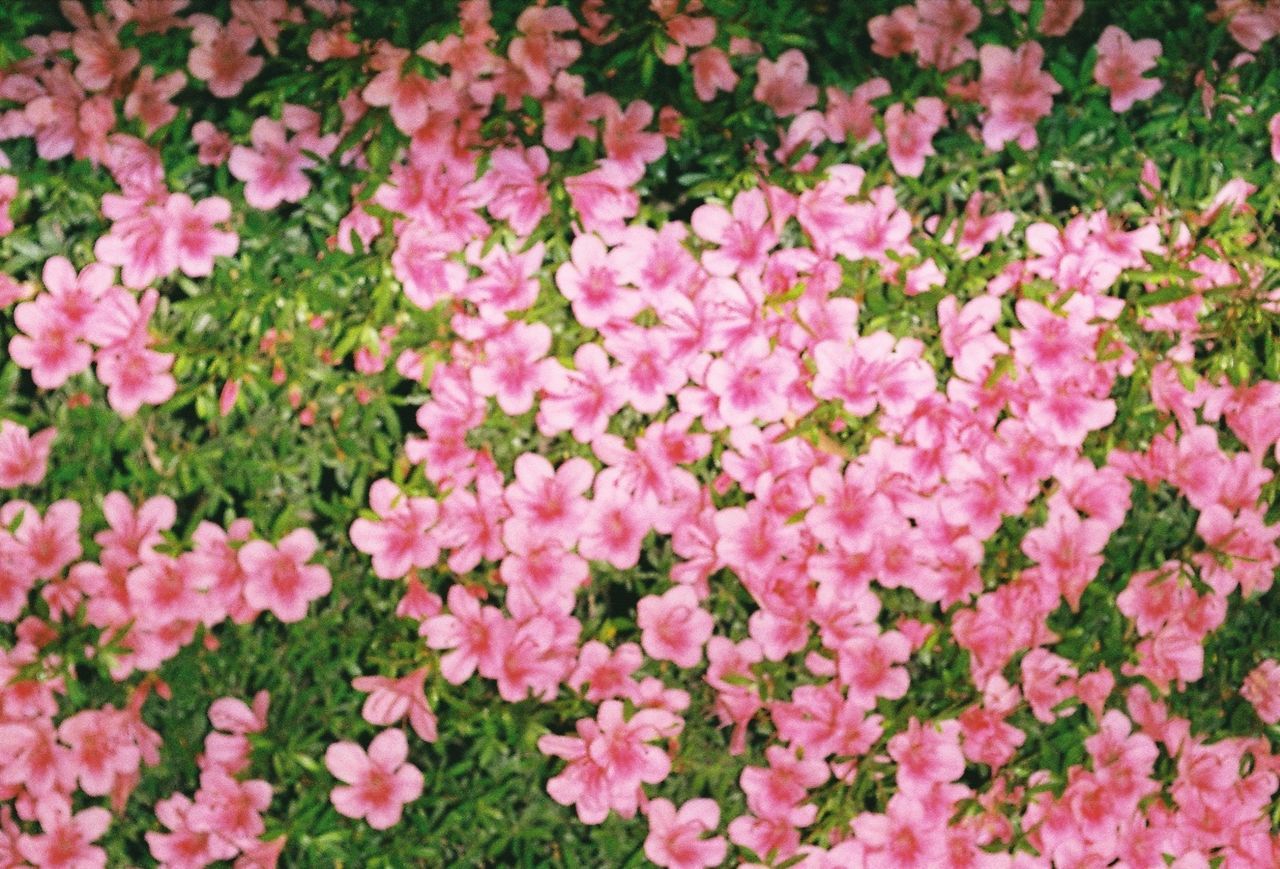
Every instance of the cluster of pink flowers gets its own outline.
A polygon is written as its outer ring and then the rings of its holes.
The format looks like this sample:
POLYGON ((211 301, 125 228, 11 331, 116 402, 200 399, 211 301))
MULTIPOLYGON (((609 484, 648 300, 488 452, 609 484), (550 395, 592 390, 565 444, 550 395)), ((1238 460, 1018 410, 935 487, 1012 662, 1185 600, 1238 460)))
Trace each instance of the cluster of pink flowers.
POLYGON ((252 706, 237 698, 225 697, 212 702, 207 715, 216 730, 205 737, 204 752, 197 757, 200 784, 193 797, 178 792, 156 803, 156 817, 166 832, 150 831, 145 836, 152 855, 162 866, 203 867, 221 861, 234 860, 235 869, 260 869, 274 866, 285 845, 285 836, 264 840, 265 825, 262 815, 272 801, 272 786, 265 780, 244 778, 251 761, 252 748, 247 735, 265 731, 270 697, 263 691, 254 697, 252 706))
MULTIPOLYGON (((763 861, 817 867, 1276 865, 1280 850, 1268 813, 1280 784, 1280 757, 1264 737, 1209 739, 1172 711, 1169 698, 1204 677, 1206 638, 1271 585, 1280 563, 1280 524, 1268 524, 1265 492, 1280 458, 1280 383, 1200 377, 1192 368, 1215 293, 1261 291, 1263 275, 1230 264, 1205 229, 1218 218, 1247 220, 1255 187, 1235 177, 1197 214, 1176 214, 1157 201, 1159 171, 1143 170, 1145 207, 1079 212, 1060 226, 997 209, 992 191, 965 191, 956 223, 910 213, 902 193, 851 161, 881 144, 896 177, 921 177, 948 134, 1033 149, 1061 91, 1039 42, 974 41, 985 11, 970 0, 917 0, 869 22, 876 55, 909 55, 946 78, 944 92, 891 102, 888 80, 819 89, 799 48, 770 57, 694 3, 651 2, 660 61, 689 68, 699 101, 742 90, 778 120, 777 147, 753 143, 755 169, 680 219, 642 219, 641 188, 686 121, 671 108, 590 91, 573 69, 585 48, 617 37, 602 4, 527 7, 502 41, 485 0, 463 0, 458 31, 416 48, 354 40, 348 4, 313 0, 312 63, 364 58, 368 75, 341 100, 339 130, 326 132, 319 111, 291 103, 253 121, 245 142, 203 120, 190 131, 200 165, 225 168, 250 210, 303 203, 327 162, 365 171, 368 155, 339 145, 381 111, 402 141, 385 174, 360 180, 329 244, 351 256, 388 233, 388 264, 412 317, 431 311, 445 328, 427 353, 398 322, 376 324, 352 363, 357 376, 428 381, 405 452, 410 471, 376 479, 348 536, 376 576, 399 586, 398 616, 414 622, 424 658, 401 674, 356 676, 372 741, 331 743, 324 758, 336 812, 386 830, 425 789, 402 723, 430 743, 441 729, 425 684, 491 680, 503 702, 577 703, 562 732, 541 735, 538 750, 565 763, 545 789, 586 824, 646 816, 645 855, 662 867, 718 866, 733 845, 763 861), (1067 658, 1053 622, 1111 594, 1106 549, 1130 518, 1136 485, 1163 491, 1196 517, 1186 545, 1158 566, 1130 565, 1113 603, 1130 630, 1119 667, 1067 658), (751 757, 738 778, 745 810, 722 825, 718 803, 661 797, 693 715, 728 729, 728 755, 751 757), (968 659, 969 695, 944 715, 907 715, 917 666, 941 642, 968 659), (671 563, 662 579, 639 590, 631 636, 592 632, 582 599, 616 575, 671 563), (1082 754, 1053 771, 1022 753, 1037 731, 1077 714, 1082 754), (848 280, 851 267, 916 306, 918 335, 895 330, 848 280), (822 791, 873 779, 885 799, 854 806, 836 829, 818 827, 822 791), (1146 393, 1163 430, 1134 445, 1118 426, 1123 393, 1146 393), (1123 281, 1160 294, 1151 258, 1189 276, 1187 294, 1164 303, 1117 291, 1123 281), (975 281, 965 265, 996 245, 1008 256, 998 275, 975 281), (529 99, 542 108, 519 136, 497 113, 529 99), (525 429, 507 445, 482 442, 489 423, 525 429), (723 618, 726 598, 745 608, 744 626, 723 618), (559 170, 577 152, 592 155, 576 174, 559 170), (993 564, 991 542, 1017 536, 993 564), (1147 340, 1174 345, 1153 362, 1147 340), (834 142, 840 159, 821 161, 816 151, 834 142), (821 170, 800 186, 778 179, 821 170)), ((164 494, 137 504, 116 491, 103 496, 96 558, 85 559, 79 502, 0 505, 0 621, 16 623, 14 648, 0 652, 0 800, 0 863, 102 866, 107 809, 71 810, 77 791, 122 809, 160 744, 140 715, 164 662, 226 620, 300 622, 334 584, 310 529, 259 540, 249 519, 199 524, 188 542, 173 539, 178 505, 164 494), (61 713, 68 666, 50 651, 62 627, 80 618, 99 631, 96 654, 119 681, 141 673, 129 705, 61 713), (47 617, 25 612, 37 590, 47 617)), ((126 418, 175 396, 174 353, 157 351, 151 325, 165 280, 207 278, 240 249, 231 199, 171 191, 158 149, 116 128, 118 111, 150 137, 175 120, 186 73, 158 74, 120 35, 190 29, 187 71, 214 99, 234 98, 278 50, 282 26, 303 24, 303 7, 283 0, 232 0, 230 20, 183 12, 185 0, 114 1, 104 16, 64 3, 75 32, 47 37, 0 78, 0 136, 34 138, 41 159, 72 156, 105 165, 121 191, 102 198, 108 229, 81 270, 61 255, 44 262, 39 290, 0 284, 17 329, 8 353, 40 390, 57 390, 93 367, 111 408, 126 418)), ((198 791, 160 801, 149 849, 164 865, 273 865, 285 839, 262 840, 272 786, 248 775, 251 735, 266 729, 267 696, 250 705, 225 697, 212 705, 198 791)), ((1159 93, 1160 42, 1110 26, 1098 38, 1093 78, 1121 113, 1159 93)), ((0 488, 32 487, 44 479, 56 433, 0 421, 0 488)), ((1263 723, 1280 721, 1280 664, 1263 659, 1238 688, 1263 723)), ((1237 41, 1260 44, 1280 30, 1280 17, 1222 2, 1237 41)), ((1083 0, 1039 3, 1038 36, 1061 38, 1084 12, 1083 0)), ((0 236, 17 180, 0 176, 0 236)), ((238 380, 227 380, 219 405, 224 417, 238 400, 238 380)), ((1269 125, 1280 161, 1280 114, 1269 125)))

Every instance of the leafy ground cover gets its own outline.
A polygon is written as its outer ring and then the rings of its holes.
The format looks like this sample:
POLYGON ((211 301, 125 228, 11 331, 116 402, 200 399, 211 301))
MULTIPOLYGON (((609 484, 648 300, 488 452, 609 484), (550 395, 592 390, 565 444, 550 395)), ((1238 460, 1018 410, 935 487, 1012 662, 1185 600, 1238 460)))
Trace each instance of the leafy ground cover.
POLYGON ((916 0, 915 4, 718 0, 548 5, 320 0, 8 0, 0 30, 0 866, 390 866, 1219 867, 1280 865, 1280 590, 1280 290, 1274 237, 1280 193, 1280 5, 1251 3, 916 0))

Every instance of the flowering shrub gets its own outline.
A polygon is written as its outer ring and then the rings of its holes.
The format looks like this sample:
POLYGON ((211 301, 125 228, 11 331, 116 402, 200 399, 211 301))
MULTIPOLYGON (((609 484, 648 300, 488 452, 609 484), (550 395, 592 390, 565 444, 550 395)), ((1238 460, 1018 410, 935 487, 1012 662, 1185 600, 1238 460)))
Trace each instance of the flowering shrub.
POLYGON ((705 0, 549 5, 331 0, 10 0, 0 24, 0 415, 0 866, 565 865, 888 867, 1280 866, 1275 802, 1280 791, 1280 291, 1273 231, 1280 194, 1280 5, 1256 2, 1088 4, 1080 0, 916 0, 915 4, 705 0))

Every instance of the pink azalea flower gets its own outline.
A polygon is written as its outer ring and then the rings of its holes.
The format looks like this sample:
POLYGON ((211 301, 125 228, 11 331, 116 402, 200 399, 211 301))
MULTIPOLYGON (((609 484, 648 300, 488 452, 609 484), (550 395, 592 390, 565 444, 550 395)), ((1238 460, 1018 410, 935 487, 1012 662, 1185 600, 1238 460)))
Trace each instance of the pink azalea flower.
POLYGON ((574 368, 568 369, 554 361, 543 369, 543 396, 539 403, 537 422, 539 431, 550 437, 568 430, 579 443, 587 444, 604 433, 612 416, 626 404, 626 395, 621 386, 621 371, 611 368, 608 356, 598 343, 587 342, 578 347, 573 356, 574 368))
POLYGON ((440 507, 434 499, 406 496, 391 480, 379 479, 371 486, 369 504, 378 517, 377 521, 361 518, 354 520, 350 530, 351 540, 358 550, 372 556, 374 573, 381 578, 392 579, 404 577, 414 568, 428 568, 434 566, 439 557, 439 544, 428 531, 436 524, 440 507))
POLYGON ((1036 123, 1051 112, 1053 95, 1062 91, 1061 85, 1048 73, 1041 69, 1044 53, 1038 42, 1026 42, 1015 51, 1003 46, 987 44, 978 52, 982 70, 979 85, 981 102, 987 111, 982 130, 983 139, 989 150, 1000 150, 1010 141, 1015 141, 1026 150, 1037 144, 1036 123))
POLYGON ((616 486, 603 486, 598 484, 579 539, 578 550, 584 558, 606 562, 620 570, 633 569, 639 561, 642 543, 652 527, 652 512, 643 504, 637 504, 631 496, 616 486))
POLYGON ((608 159, 616 162, 630 171, 643 170, 646 164, 653 163, 666 152, 666 141, 661 132, 644 132, 652 122, 654 115, 653 106, 644 100, 638 100, 629 104, 624 112, 611 103, 606 109, 604 130, 602 141, 608 159))
POLYGON ((766 423, 778 421, 789 411, 789 388, 800 375, 800 367, 793 354, 782 348, 770 349, 768 340, 762 337, 754 337, 732 348, 708 367, 705 379, 707 389, 719 399, 717 407, 720 416, 727 425, 736 426, 757 422, 766 423))
POLYGON ((176 235, 163 206, 159 204, 141 204, 108 194, 103 201, 103 212, 114 221, 109 232, 96 240, 93 254, 103 263, 121 267, 122 284, 132 289, 141 289, 170 274, 177 268, 178 258, 176 235))
POLYGON ((817 102, 818 94, 817 87, 808 82, 808 61, 799 49, 789 49, 781 54, 775 62, 762 57, 758 62, 756 69, 758 80, 752 95, 754 99, 768 106, 780 117, 786 117, 800 113, 817 102))
POLYGON ((37 485, 44 478, 52 443, 58 431, 51 426, 31 435, 26 427, 9 420, 2 420, 0 424, 0 488, 12 488, 37 485))
POLYGON ((57 389, 73 376, 88 369, 93 355, 91 347, 81 339, 81 330, 76 324, 69 322, 52 295, 45 294, 32 301, 20 303, 14 311, 14 323, 21 332, 10 339, 9 354, 19 366, 31 370, 33 380, 40 389, 57 389))
POLYGON ((1162 50, 1160 42, 1155 39, 1134 40, 1121 28, 1110 25, 1102 33, 1097 44, 1097 61, 1094 68, 1094 81, 1111 91, 1111 109, 1117 112, 1128 111, 1135 102, 1152 98, 1163 86, 1159 79, 1144 78, 1144 73, 1154 68, 1162 50))
POLYGON ((256 539, 245 543, 238 552, 239 563, 246 576, 244 591, 246 601, 256 609, 270 611, 283 622, 298 622, 305 616, 309 602, 330 593, 332 583, 328 570, 323 566, 305 564, 316 552, 319 544, 314 534, 308 529, 297 529, 281 539, 276 546, 256 539))
POLYGON ((170 373, 175 354, 159 353, 142 346, 128 345, 123 347, 105 349, 97 355, 97 377, 108 389, 108 403, 121 417, 131 417, 144 405, 159 405, 171 398, 176 390, 176 381, 170 373))
POLYGON ((541 220, 551 211, 551 199, 544 179, 550 164, 549 157, 541 146, 526 149, 502 148, 492 151, 488 172, 472 188, 482 199, 486 208, 495 219, 505 220, 518 236, 525 237, 531 235, 541 220))
MULTIPOLYGON (((14 225, 11 214, 11 206, 18 193, 19 185, 17 176, 6 174, 0 176, 0 237, 4 237, 13 231, 14 225)), ((0 289, 0 301, 5 297, 5 293, 0 289)))
POLYGON ((247 203, 252 207, 266 210, 274 208, 283 202, 299 202, 310 191, 310 181, 303 171, 316 165, 314 160, 303 153, 303 149, 314 150, 314 146, 308 144, 307 137, 301 134, 288 137, 288 130, 283 122, 263 117, 255 120, 250 133, 252 147, 238 145, 232 148, 228 165, 232 175, 245 183, 244 195, 247 203))
POLYGON ((404 805, 417 799, 422 793, 424 781, 420 770, 408 762, 408 743, 403 731, 389 728, 375 737, 366 751, 354 742, 341 742, 330 745, 325 754, 325 764, 330 773, 344 783, 331 791, 332 803, 339 813, 355 819, 365 819, 373 829, 386 829, 400 822, 404 805))
POLYGON ((551 347, 552 337, 550 329, 542 322, 531 324, 517 321, 510 324, 501 335, 485 341, 485 361, 471 369, 471 382, 477 393, 487 397, 495 397, 501 410, 512 417, 528 412, 533 407, 535 395, 541 385, 542 363, 551 347))
POLYGON ((1241 696, 1253 705, 1260 719, 1269 726, 1280 722, 1280 665, 1275 660, 1267 659, 1254 668, 1246 677, 1240 691, 1241 696))
POLYGON ((1271 137, 1271 146, 1270 151, 1273 160, 1280 164, 1280 113, 1273 115, 1268 125, 1268 130, 1271 137))
POLYGON ((720 806, 712 799, 693 799, 686 802, 677 810, 671 801, 661 798, 650 801, 645 811, 649 826, 649 831, 644 843, 645 856, 655 864, 666 869, 702 869, 721 865, 726 858, 727 844, 723 837, 703 838, 706 833, 712 832, 718 827, 720 819, 720 806))
POLYGON ((21 515, 21 520, 13 534, 14 539, 22 546, 28 558, 32 575, 37 579, 51 580, 83 553, 79 530, 81 509, 78 503, 68 500, 59 500, 49 505, 42 518, 31 505, 21 501, 10 501, 0 508, 0 525, 8 526, 21 515))
POLYGON ((163 33, 173 28, 182 26, 183 20, 176 14, 188 6, 189 0, 106 0, 107 11, 122 29, 125 24, 132 22, 134 26, 134 32, 139 36, 154 33, 163 33))
POLYGON ((679 585, 668 590, 660 596, 651 595, 641 598, 637 606, 637 625, 642 629, 642 647, 650 657, 661 660, 669 660, 684 668, 697 666, 702 661, 702 649, 714 630, 714 618, 699 607, 696 593, 689 586, 679 585))
POLYGON ((701 102, 711 101, 719 91, 732 92, 739 80, 739 76, 734 72, 724 51, 715 47, 706 47, 690 56, 689 60, 693 76, 695 93, 701 102))
POLYGON ((154 67, 148 65, 143 68, 125 101, 124 114, 126 118, 140 120, 146 136, 152 135, 156 130, 172 121, 177 115, 178 109, 170 101, 186 84, 186 75, 178 69, 156 80, 154 67))
POLYGON ((235 232, 217 230, 214 225, 229 221, 232 215, 230 203, 221 197, 212 196, 195 203, 186 194, 174 193, 167 198, 164 205, 165 218, 174 237, 177 267, 190 278, 206 277, 212 273, 214 257, 231 257, 238 249, 238 237, 235 232))
POLYGON ((720 205, 710 203, 699 206, 692 214, 690 222, 698 236, 720 246, 702 253, 702 262, 713 275, 728 276, 744 271, 759 271, 779 238, 768 222, 768 208, 763 192, 757 188, 738 193, 732 204, 732 213, 720 205))
POLYGON ((868 23, 868 30, 873 42, 871 47, 874 54, 890 58, 903 54, 915 53, 916 47, 916 34, 919 24, 918 12, 914 5, 902 5, 895 8, 890 14, 873 16, 868 23))
POLYGON ((219 166, 226 162, 230 155, 233 146, 229 135, 206 120, 202 120, 195 123, 191 131, 193 141, 198 147, 197 158, 202 165, 211 166, 219 166))
POLYGON ((424 683, 427 673, 426 668, 420 668, 399 679, 377 676, 363 676, 353 679, 352 685, 355 689, 369 694, 362 707, 362 717, 371 724, 379 726, 389 726, 397 723, 407 716, 416 734, 425 741, 434 742, 437 738, 437 720, 429 706, 424 691, 424 683))
POLYGON ((932 145, 933 136, 945 125, 945 107, 941 100, 934 97, 924 97, 916 101, 912 110, 908 112, 901 103, 892 104, 885 112, 885 137, 887 141, 890 159, 895 171, 906 177, 917 177, 922 173, 926 157, 936 153, 932 145))
POLYGON ((197 14, 186 19, 192 28, 192 38, 195 44, 188 57, 188 69, 197 80, 206 82, 212 96, 228 99, 240 93, 246 83, 259 73, 264 63, 263 58, 249 54, 258 39, 252 28, 241 20, 234 18, 224 25, 209 15, 197 14))
POLYGON ((484 672, 495 671, 498 649, 495 639, 504 618, 496 608, 488 606, 482 608, 476 597, 460 584, 453 584, 447 594, 448 613, 430 617, 422 623, 420 634, 425 637, 429 648, 440 650, 450 649, 440 660, 440 673, 450 684, 462 684, 479 668, 484 672))
POLYGON ((514 516, 525 522, 537 533, 558 537, 568 548, 576 540, 591 507, 584 494, 592 483, 595 473, 590 463, 581 457, 574 457, 555 468, 542 456, 532 453, 525 453, 515 458, 514 469, 515 480, 507 487, 505 499, 514 516))
POLYGON ((94 540, 104 550, 116 554, 132 562, 137 562, 154 554, 155 547, 163 542, 163 532, 171 529, 176 521, 177 510, 175 502, 167 496, 156 496, 147 500, 135 510, 127 496, 117 490, 104 495, 102 509, 110 530, 100 531, 94 535, 94 540))
POLYGON ((607 248, 596 235, 578 235, 570 247, 571 260, 557 267, 555 278, 557 287, 571 303, 575 319, 585 327, 598 329, 614 318, 630 321, 643 307, 640 292, 623 285, 634 279, 636 265, 634 255, 624 247, 607 248))
MULTIPOLYGON (((942 71, 951 69, 966 61, 974 59, 976 55, 974 45, 968 37, 979 25, 982 19, 982 11, 969 0, 917 0, 915 5, 917 12, 914 41, 919 61, 922 66, 932 66, 942 71)), ((904 20, 903 25, 910 24, 904 20)))
POLYGON ((39 835, 22 834, 18 842, 18 849, 22 856, 34 865, 51 869, 99 869, 106 866, 107 856, 103 849, 92 844, 105 833, 111 822, 111 813, 104 808, 96 807, 86 808, 73 815, 69 800, 60 795, 37 802, 36 812, 42 831, 39 835))
POLYGON ((906 669, 895 665, 907 662, 911 653, 909 640, 898 631, 888 631, 875 635, 861 634, 853 637, 840 647, 838 661, 841 679, 848 683, 848 699, 866 709, 874 709, 877 698, 898 699, 905 695, 910 681, 906 669))

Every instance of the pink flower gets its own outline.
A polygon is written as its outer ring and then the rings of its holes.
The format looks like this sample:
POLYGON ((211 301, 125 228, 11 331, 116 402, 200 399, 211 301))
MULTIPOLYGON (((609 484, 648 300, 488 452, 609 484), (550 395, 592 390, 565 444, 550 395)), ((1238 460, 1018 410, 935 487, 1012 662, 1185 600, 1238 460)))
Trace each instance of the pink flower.
POLYGON ((841 679, 847 683, 849 700, 866 709, 874 709, 877 698, 898 699, 905 695, 910 681, 907 670, 895 665, 904 663, 910 658, 911 650, 910 641, 898 631, 887 631, 876 635, 858 634, 839 648, 838 663, 841 679))
POLYGON ((36 866, 52 869, 99 869, 106 866, 107 855, 103 849, 92 844, 105 833, 111 822, 111 814, 105 808, 92 807, 73 814, 69 800, 59 795, 39 801, 36 806, 36 814, 43 832, 39 835, 23 834, 18 841, 18 849, 22 856, 36 866))
POLYGON ((76 324, 69 322, 51 294, 43 294, 35 300, 19 304, 14 311, 14 323, 21 332, 10 339, 9 354, 19 366, 31 370, 33 380, 40 389, 57 389, 73 376, 88 369, 92 359, 92 348, 81 339, 81 330, 76 324))
POLYGON ((578 551, 584 558, 606 562, 620 570, 627 570, 635 567, 639 560, 643 541, 653 525, 652 511, 618 488, 598 485, 579 540, 578 551))
POLYGON ((35 486, 44 478, 52 443, 58 432, 54 427, 46 428, 32 436, 27 428, 9 420, 2 420, 0 424, 0 488, 15 488, 22 485, 35 486))
POLYGON ((81 510, 79 503, 68 500, 59 500, 49 505, 42 518, 28 502, 10 501, 0 508, 0 525, 8 526, 20 515, 21 521, 13 535, 15 540, 23 547, 28 558, 31 575, 38 579, 52 579, 82 554, 79 529, 81 510))
POLYGON ((868 23, 868 31, 873 41, 872 48, 873 53, 888 58, 913 53, 916 49, 915 39, 919 23, 917 9, 912 5, 902 5, 895 8, 890 14, 873 16, 868 23))
POLYGON ((551 200, 545 179, 550 163, 546 150, 539 146, 526 149, 502 148, 492 151, 488 172, 475 184, 474 191, 483 198, 485 206, 494 218, 505 220, 514 232, 521 237, 529 236, 551 209, 551 200))
POLYGON ((1111 91, 1111 109, 1117 112, 1128 111, 1136 101, 1152 98, 1162 87, 1161 80, 1142 77, 1144 73, 1154 68, 1163 50, 1157 39, 1134 40, 1121 28, 1110 25, 1102 33, 1097 44, 1097 61, 1094 68, 1094 81, 1111 91))
POLYGON ((755 336, 733 347, 708 367, 705 380, 707 389, 719 398, 718 411, 721 418, 731 427, 756 422, 769 423, 782 419, 789 409, 789 390, 800 374, 800 367, 794 355, 782 347, 770 349, 768 339, 755 336))
POLYGON ((238 237, 235 232, 216 230, 215 224, 224 223, 231 219, 232 213, 230 203, 222 197, 212 196, 195 203, 186 194, 174 193, 167 198, 164 205, 165 217, 169 230, 173 235, 177 267, 190 278, 205 277, 213 272, 214 257, 231 257, 238 249, 238 237))
POLYGON ((894 104, 885 111, 885 137, 887 141, 890 159, 896 172, 907 177, 917 177, 922 173, 926 157, 936 153, 932 145, 932 139, 945 123, 945 107, 941 100, 934 97, 925 97, 916 101, 912 111, 907 111, 901 103, 894 104))
POLYGON ((556 469, 543 456, 532 453, 524 453, 516 458, 514 465, 515 480, 507 487, 505 499, 515 517, 525 522, 537 533, 558 537, 568 548, 576 540, 591 508, 584 494, 591 485, 595 474, 590 462, 580 457, 573 457, 556 469))
POLYGON ((867 852, 864 865, 871 869, 919 869, 947 865, 943 831, 944 819, 927 812, 922 802, 900 793, 890 798, 885 814, 861 813, 851 823, 856 839, 863 844, 867 852))
POLYGON ((169 372, 175 358, 173 354, 159 353, 142 346, 128 345, 121 347, 104 349, 97 356, 97 377, 108 389, 108 403, 121 417, 131 417, 144 405, 159 405, 172 397, 176 390, 176 382, 169 372))
POLYGON ((709 203, 699 206, 693 213, 690 220, 693 229, 701 239, 720 245, 717 249, 705 251, 701 258, 708 271, 715 275, 728 276, 741 271, 760 272, 771 250, 779 240, 769 221, 769 211, 763 192, 757 188, 740 192, 733 200, 732 213, 721 205, 709 203))
POLYGON ((642 629, 642 647, 650 657, 660 660, 669 660, 684 668, 697 666, 702 661, 702 649, 714 630, 714 618, 698 606, 698 596, 689 586, 680 585, 670 589, 660 596, 650 595, 640 599, 637 605, 637 625, 642 629))
POLYGON ((608 356, 598 343, 588 342, 578 347, 573 356, 574 368, 570 370, 555 361, 542 370, 544 395, 539 404, 537 423, 539 431, 549 437, 568 430, 579 443, 589 443, 604 432, 614 414, 626 404, 626 396, 621 386, 621 371, 611 368, 608 356))
POLYGON ((671 801, 661 798, 650 801, 646 809, 649 831, 644 843, 644 853, 654 864, 667 869, 702 869, 721 865, 726 858, 727 844, 723 837, 702 838, 706 833, 712 832, 718 827, 720 819, 720 807, 714 800, 702 798, 687 801, 677 810, 671 801))
POLYGON ((636 100, 628 105, 624 112, 611 102, 606 108, 604 132, 602 139, 608 159, 616 162, 632 171, 643 170, 645 165, 654 162, 664 154, 666 149, 666 140, 661 132, 645 132, 645 128, 652 123, 654 112, 652 105, 643 100, 636 100))
POLYGON ((94 541, 105 551, 119 555, 123 559, 136 563, 154 554, 155 547, 163 542, 163 532, 171 529, 176 521, 176 505, 172 499, 166 496, 156 496, 147 500, 135 510, 127 496, 117 490, 104 495, 102 509, 110 530, 100 531, 94 535, 94 541))
POLYGON ((103 263, 121 267, 122 284, 133 289, 142 289, 158 279, 169 276, 177 266, 178 254, 174 229, 169 223, 164 207, 159 204, 143 204, 109 194, 103 198, 103 212, 114 221, 109 232, 96 240, 93 254, 103 263))
POLYGON ((1036 123, 1052 111, 1052 96, 1062 91, 1061 85, 1049 74, 1041 69, 1045 52, 1038 42, 1023 43, 1016 51, 1000 45, 988 44, 980 48, 981 76, 979 81, 980 99, 987 111, 982 130, 983 139, 989 150, 1000 150, 1008 141, 1015 141, 1026 150, 1037 144, 1036 123))
POLYGON ((259 73, 264 63, 263 58, 249 54, 257 39, 252 27, 235 18, 224 25, 209 15, 197 14, 187 19, 192 28, 192 38, 195 44, 188 57, 188 69, 196 79, 206 82, 214 97, 228 98, 238 95, 245 84, 259 73))
POLYGON ((1253 705, 1260 719, 1268 725, 1274 725, 1280 722, 1280 665, 1275 660, 1267 659, 1254 668, 1246 677, 1240 691, 1241 696, 1253 705))
POLYGON ((404 805, 417 799, 422 793, 424 781, 420 770, 408 762, 408 743, 403 731, 392 729, 381 732, 370 744, 367 753, 355 742, 341 742, 330 745, 325 753, 325 764, 330 773, 345 784, 331 790, 331 801, 339 813, 355 819, 366 819, 371 827, 380 831, 399 823, 404 805))
MULTIPOLYGON (((0 237, 4 237, 13 231, 14 225, 11 214, 11 206, 18 193, 19 185, 17 176, 5 174, 0 176, 0 237)), ((0 290, 0 300, 4 299, 4 293, 0 290)), ((0 307, 5 306, 0 302, 0 307)))
POLYGON ((637 264, 634 255, 624 247, 607 248, 596 235, 578 235, 570 247, 571 260, 558 267, 555 277, 556 285, 564 296, 570 300, 575 319, 588 328, 598 329, 614 318, 629 320, 639 313, 643 304, 640 293, 623 285, 633 280, 637 264))
POLYGON ((1104 523, 1095 519, 1081 519, 1074 509, 1051 499, 1049 520, 1045 527, 1034 529, 1025 535, 1021 550, 1040 565, 1041 576, 1066 599, 1073 612, 1078 610, 1080 599, 1084 589, 1096 576, 1104 561, 1101 553, 1110 535, 1110 531, 1104 523))
POLYGON ((178 69, 156 80, 154 67, 148 65, 143 68, 125 101, 124 112, 126 118, 140 120, 147 137, 172 120, 177 116, 178 109, 170 101, 186 83, 186 75, 178 69))
POLYGON ((289 138, 287 129, 283 122, 263 117, 255 120, 250 133, 253 148, 237 145, 232 149, 228 165, 232 175, 245 183, 244 195, 247 203, 252 207, 266 210, 274 208, 283 202, 299 202, 310 191, 310 181, 303 171, 315 165, 314 160, 303 153, 307 138, 301 134, 289 138))
POLYGON ((387 726, 395 724, 407 716, 415 732, 423 741, 434 742, 437 738, 437 723, 436 718, 429 706, 424 692, 424 682, 428 671, 424 666, 399 679, 377 676, 362 676, 354 679, 351 684, 355 689, 369 694, 362 707, 362 717, 372 725, 387 726))
POLYGON ((610 243, 624 230, 625 221, 636 214, 639 208, 639 197, 633 187, 643 175, 643 170, 604 159, 599 162, 596 169, 583 174, 570 176, 563 183, 585 232, 597 232, 610 243))
POLYGON ((482 607, 477 599, 463 585, 453 584, 447 593, 448 613, 427 618, 421 625, 420 634, 425 637, 429 648, 440 650, 447 649, 452 650, 440 659, 440 673, 450 684, 460 684, 470 678, 478 667, 484 672, 493 672, 496 668, 498 650, 496 638, 503 622, 503 615, 493 606, 482 607))
POLYGON ((193 125, 191 132, 193 141, 198 147, 197 158, 202 165, 211 166, 219 166, 226 162, 230 155, 232 148, 232 143, 229 135, 220 130, 207 120, 202 120, 193 125))
POLYGON ((379 479, 371 486, 369 504, 378 517, 378 521, 361 518, 355 520, 350 529, 351 540, 358 550, 372 556, 374 573, 381 578, 392 579, 404 577, 414 568, 430 568, 439 559, 439 544, 428 532, 435 524, 439 515, 439 505, 434 499, 406 496, 391 480, 379 479))
POLYGON ((1271 137, 1271 155, 1273 160, 1280 163, 1280 113, 1273 115, 1268 125, 1268 130, 1271 137))
POLYGON ((542 322, 531 323, 515 321, 500 335, 485 341, 485 361, 471 369, 471 382, 477 393, 483 396, 496 398, 499 407, 508 415, 515 416, 525 413, 533 407, 535 394, 541 384, 542 363, 551 347, 552 337, 550 329, 542 322))
POLYGON ((318 548, 318 540, 309 529, 297 529, 280 540, 276 547, 259 539, 245 543, 238 552, 239 563, 246 576, 244 591, 246 601, 256 609, 270 611, 285 623, 299 621, 305 616, 309 602, 329 593, 332 583, 328 570, 324 566, 306 564, 318 548))
POLYGON ((775 62, 762 57, 757 63, 758 80, 753 93, 754 99, 768 106, 780 117, 786 117, 800 113, 817 102, 818 92, 817 87, 807 81, 808 61, 799 49, 790 49, 782 53, 775 62))
POLYGON ((706 102, 712 100, 719 91, 732 92, 740 79, 730 65, 728 57, 721 48, 709 47, 701 49, 689 57, 694 83, 694 90, 699 100, 706 102))

